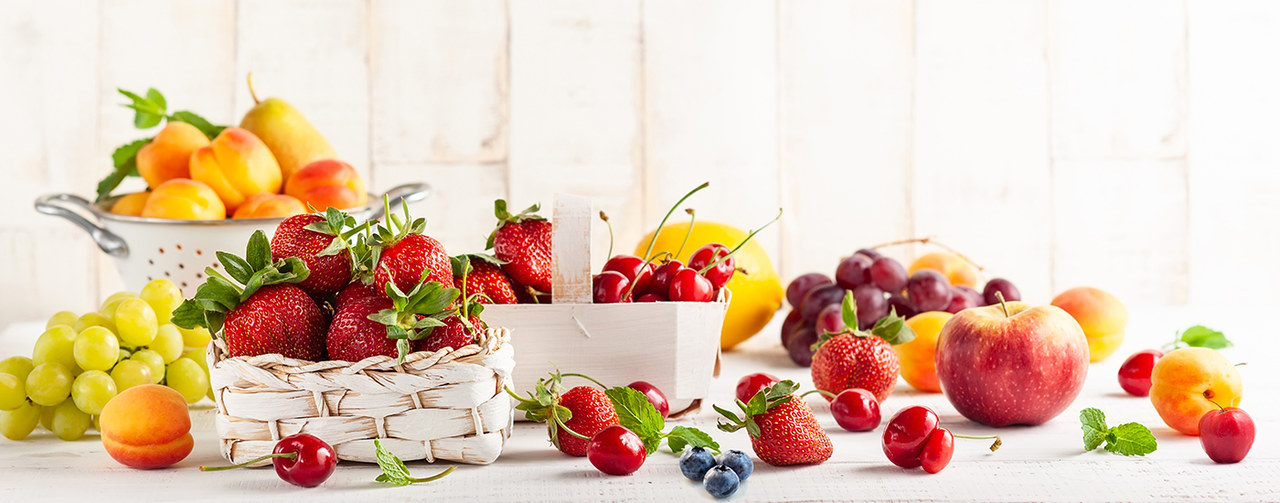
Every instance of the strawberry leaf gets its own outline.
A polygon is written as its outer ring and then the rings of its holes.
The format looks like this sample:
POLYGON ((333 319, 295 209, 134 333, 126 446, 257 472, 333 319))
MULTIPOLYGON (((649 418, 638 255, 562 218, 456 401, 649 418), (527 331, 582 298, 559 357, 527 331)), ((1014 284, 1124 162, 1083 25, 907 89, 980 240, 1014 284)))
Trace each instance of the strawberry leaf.
POLYGON ((905 323, 905 319, 897 315, 896 309, 891 309, 891 313, 887 316, 877 321, 871 330, 872 334, 880 337, 892 345, 898 345, 907 343, 914 339, 916 335, 912 329, 905 323))
POLYGON ((848 291, 842 302, 841 311, 842 318, 846 326, 852 329, 856 329, 858 326, 857 308, 856 301, 852 292, 853 291, 848 291))
POLYGON ((253 268, 248 262, 241 258, 230 253, 222 251, 217 251, 216 256, 228 274, 234 279, 242 284, 248 283, 254 272, 253 268))
POLYGON ((271 253, 269 241, 263 231, 259 230, 254 232, 249 241, 246 250, 246 259, 248 264, 256 271, 266 268, 271 262, 271 253))

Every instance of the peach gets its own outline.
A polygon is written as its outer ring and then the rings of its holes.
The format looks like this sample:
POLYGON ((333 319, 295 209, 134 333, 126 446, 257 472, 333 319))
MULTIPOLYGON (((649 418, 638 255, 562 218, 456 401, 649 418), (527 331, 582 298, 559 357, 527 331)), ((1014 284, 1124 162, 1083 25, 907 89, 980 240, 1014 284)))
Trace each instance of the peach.
POLYGON ((103 409, 99 419, 99 429, 104 447, 113 459, 131 468, 146 469, 167 467, 185 459, 193 449, 193 438, 190 432, 191 424, 186 400, 176 391, 163 385, 147 384, 126 389, 111 399, 103 409))
POLYGON ((156 188, 151 194, 141 212, 141 217, 198 220, 212 220, 226 218, 226 209, 220 198, 209 186, 197 181, 186 179, 173 179, 156 188))
POLYGON ((308 164, 290 176, 285 186, 285 193, 298 199, 320 211, 324 211, 329 207, 347 209, 366 205, 367 199, 364 183, 353 167, 342 161, 327 159, 308 164))
POLYGON ((110 213, 119 215, 130 216, 141 216, 141 213, 151 193, 149 192, 138 192, 124 195, 118 198, 113 204, 110 209, 110 213))
POLYGON ((936 371, 935 358, 938 338, 945 324, 954 316, 951 312, 932 311, 918 314, 908 319, 905 323, 916 333, 916 338, 904 344, 893 346, 893 350, 898 355, 900 374, 912 387, 922 391, 937 393, 941 391, 936 371))
POLYGON ((1111 355, 1121 344, 1125 336, 1125 330, 1128 320, 1128 309, 1114 296, 1100 289, 1089 287, 1076 287, 1063 292, 1054 298, 1051 304, 1068 312, 1080 325, 1088 340, 1091 362, 1099 362, 1111 355))
POLYGON ((288 195, 280 194, 259 193, 248 198, 233 214, 233 218, 237 219, 254 218, 280 218, 307 213, 306 207, 296 198, 288 195))
POLYGON ((150 188, 154 189, 169 180, 179 178, 190 178, 189 165, 191 154, 196 150, 211 143, 207 136, 197 128, 188 123, 173 121, 167 124, 151 141, 138 150, 136 157, 137 172, 147 183, 150 188))
POLYGON ((953 286, 967 286, 975 289, 978 282, 977 272, 971 264, 962 258, 954 254, 943 252, 932 252, 921 256, 914 261, 908 269, 908 276, 922 269, 929 269, 934 270, 944 275, 953 286))
POLYGON ((192 153, 190 163, 191 177, 206 184, 214 190, 224 203, 229 214, 233 212, 250 196, 260 193, 279 193, 282 183, 282 173, 276 160, 265 144, 256 136, 244 129, 229 127, 221 132, 210 144, 192 153))
POLYGON ((1209 411, 1238 406, 1242 396, 1242 381, 1237 368, 1216 350, 1198 347, 1190 347, 1176 350, 1167 354, 1158 360, 1152 370, 1151 379, 1150 399, 1156 410, 1167 425, 1183 434, 1199 436, 1199 420, 1209 411))

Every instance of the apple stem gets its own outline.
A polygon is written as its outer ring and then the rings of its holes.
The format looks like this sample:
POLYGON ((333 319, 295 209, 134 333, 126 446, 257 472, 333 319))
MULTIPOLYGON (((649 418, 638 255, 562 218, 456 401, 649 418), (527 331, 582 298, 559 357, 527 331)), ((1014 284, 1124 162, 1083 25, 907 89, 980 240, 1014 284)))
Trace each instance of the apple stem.
POLYGON ((249 91, 255 105, 261 102, 256 93, 254 89, 252 76, 252 72, 247 73, 247 82, 249 91))
POLYGON ((998 300, 1002 310, 1007 319, 1010 315, 1003 294, 999 290, 994 293, 998 300))
POLYGON ((941 248, 957 256, 971 265, 980 271, 985 271, 984 267, 980 265, 964 254, 951 247, 936 240, 932 237, 924 237, 922 238, 912 238, 888 242, 869 247, 872 249, 878 249, 884 247, 894 246, 906 244, 932 244, 941 248))
POLYGON ((999 435, 977 436, 964 435, 954 434, 953 436, 956 438, 973 439, 994 439, 994 441, 990 447, 990 450, 993 452, 997 451, 1003 444, 1001 439, 999 435))

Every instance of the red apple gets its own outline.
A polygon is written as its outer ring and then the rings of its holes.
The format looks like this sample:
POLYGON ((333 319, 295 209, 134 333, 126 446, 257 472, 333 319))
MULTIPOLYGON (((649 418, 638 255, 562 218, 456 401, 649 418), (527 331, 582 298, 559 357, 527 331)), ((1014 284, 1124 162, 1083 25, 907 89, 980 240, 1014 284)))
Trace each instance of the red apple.
POLYGON ((1251 448, 1255 435, 1255 425, 1250 416, 1240 408, 1229 407, 1206 412, 1199 422, 1200 438, 1203 449, 1215 463, 1235 463, 1244 459, 1251 448))
POLYGON ((946 323, 939 336, 935 359, 937 374, 943 393, 962 415, 977 422, 996 427, 1021 424, 1034 425, 1049 421, 1067 408, 1079 394, 1085 381, 1089 363, 1088 343, 1080 326, 1068 313, 1054 306, 1033 306, 1020 302, 1007 303, 968 309, 957 314, 946 323))

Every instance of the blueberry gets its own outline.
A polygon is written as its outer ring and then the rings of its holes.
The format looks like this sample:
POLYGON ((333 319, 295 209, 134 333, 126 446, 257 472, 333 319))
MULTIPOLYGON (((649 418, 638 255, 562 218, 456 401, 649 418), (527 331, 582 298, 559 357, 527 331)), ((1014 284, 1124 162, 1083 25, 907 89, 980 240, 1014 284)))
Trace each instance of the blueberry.
POLYGON ((741 481, 745 481, 753 472, 754 464, 750 456, 744 452, 739 450, 730 450, 718 456, 717 463, 725 466, 733 470, 741 481))
POLYGON ((700 447, 694 447, 685 451, 680 458, 680 467, 683 474, 690 479, 696 481, 701 481, 708 470, 717 464, 715 459, 709 450, 700 447))
POLYGON ((707 472, 703 480, 704 486, 708 493, 717 498, 725 498, 730 496, 735 493, 739 486, 739 478, 733 470, 723 465, 717 465, 707 472))

